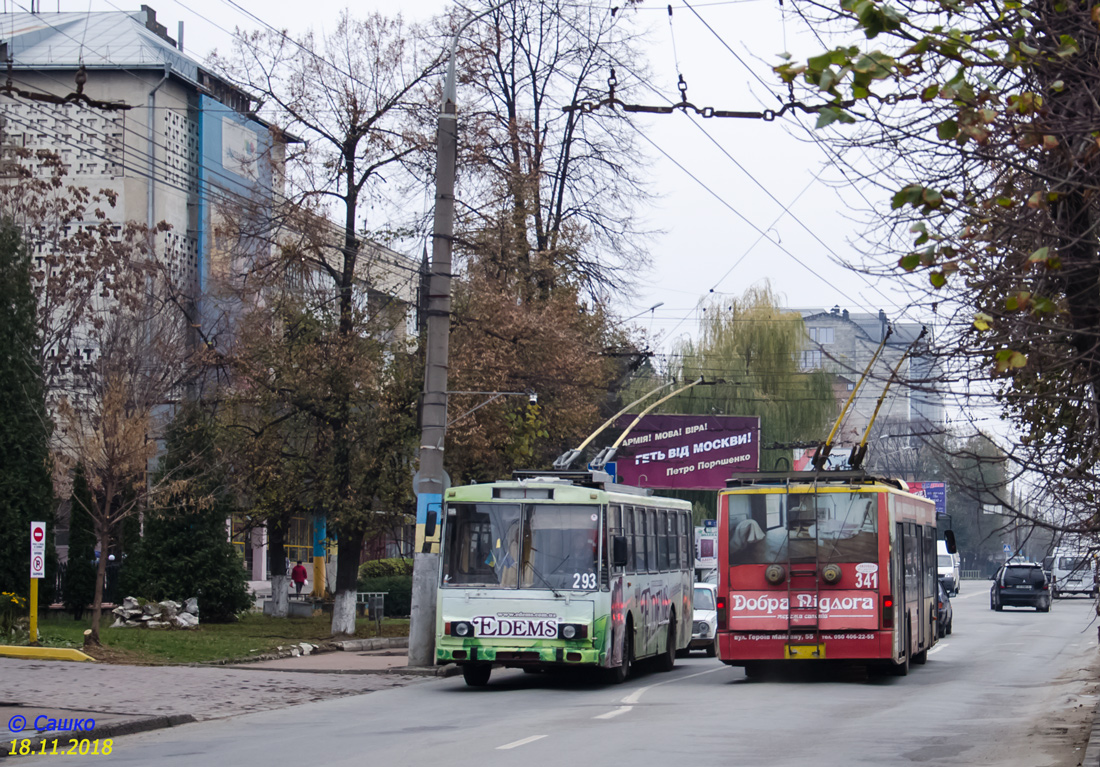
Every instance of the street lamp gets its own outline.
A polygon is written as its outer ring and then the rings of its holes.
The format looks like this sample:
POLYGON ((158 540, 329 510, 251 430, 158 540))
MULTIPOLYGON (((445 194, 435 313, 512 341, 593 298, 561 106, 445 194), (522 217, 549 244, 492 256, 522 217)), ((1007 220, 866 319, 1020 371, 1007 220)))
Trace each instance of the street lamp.
POLYGON ((641 312, 621 320, 615 325, 616 327, 646 314, 653 312, 658 308, 664 305, 664 302, 658 302, 641 312))
POLYGON ((437 167, 432 256, 428 290, 425 379, 421 408, 422 437, 419 452, 420 463, 415 490, 417 497, 417 529, 410 616, 409 655, 409 666, 434 666, 434 648, 436 584, 440 556, 426 541, 428 531, 440 520, 444 487, 444 445, 447 423, 447 378, 451 300, 451 279, 457 137, 455 55, 459 37, 473 22, 514 1, 502 0, 470 18, 457 29, 451 39, 442 106, 437 126, 437 167))

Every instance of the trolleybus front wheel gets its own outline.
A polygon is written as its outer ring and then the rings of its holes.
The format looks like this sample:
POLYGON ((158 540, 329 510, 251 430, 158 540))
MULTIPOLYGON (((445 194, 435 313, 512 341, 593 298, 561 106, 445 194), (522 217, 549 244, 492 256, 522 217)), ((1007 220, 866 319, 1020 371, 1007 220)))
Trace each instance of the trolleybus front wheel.
POLYGON ((464 680, 469 687, 483 687, 487 685, 490 678, 492 667, 488 664, 464 664, 462 668, 464 680))
POLYGON ((659 671, 664 672, 672 671, 675 665, 677 634, 675 613, 670 616, 668 626, 666 648, 664 653, 659 656, 657 660, 657 667, 659 671))
POLYGON ((632 623, 628 617, 625 627, 625 632, 623 640, 622 659, 620 666, 611 668, 608 673, 609 681, 614 684, 621 684, 630 676, 632 668, 633 656, 633 630, 632 623))

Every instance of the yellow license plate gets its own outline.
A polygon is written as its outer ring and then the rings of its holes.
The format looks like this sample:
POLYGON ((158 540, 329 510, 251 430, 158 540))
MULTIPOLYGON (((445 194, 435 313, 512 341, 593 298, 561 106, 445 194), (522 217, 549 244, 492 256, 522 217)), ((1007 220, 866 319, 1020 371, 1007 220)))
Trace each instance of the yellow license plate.
POLYGON ((788 644, 785 648, 785 659, 825 659, 825 644, 788 644))

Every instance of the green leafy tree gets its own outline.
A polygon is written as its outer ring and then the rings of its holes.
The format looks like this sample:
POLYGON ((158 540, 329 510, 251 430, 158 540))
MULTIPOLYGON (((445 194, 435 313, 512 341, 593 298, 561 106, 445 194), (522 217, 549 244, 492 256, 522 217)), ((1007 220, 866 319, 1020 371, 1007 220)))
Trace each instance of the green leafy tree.
POLYGON ((158 474, 164 491, 159 504, 146 514, 143 539, 134 563, 127 562, 127 567, 136 566, 144 581, 142 596, 153 600, 198 598, 201 619, 206 622, 225 622, 251 606, 243 562, 227 536, 227 520, 236 509, 228 489, 224 466, 218 459, 216 448, 217 428, 198 405, 185 405, 172 422, 166 436, 166 450, 158 474))
POLYGON ((0 329, 0 431, 0 590, 25 595, 29 592, 29 534, 31 521, 47 521, 46 576, 39 584, 40 603, 49 604, 53 597, 57 558, 53 544, 54 508, 49 451, 50 427, 46 412, 45 392, 40 362, 39 332, 36 323, 36 301, 32 285, 31 258, 18 227, 6 218, 0 225, 0 329))
POLYGON ((93 506, 90 492, 82 465, 78 465, 74 479, 70 505, 68 557, 63 577, 63 600, 65 607, 78 620, 94 599, 96 571, 95 560, 96 538, 91 510, 93 506))
POLYGON ((782 309, 770 286, 752 288, 731 303, 711 304, 702 318, 699 339, 686 342, 678 349, 669 373, 686 382, 701 377, 718 382, 712 386, 697 386, 670 400, 663 412, 759 416, 761 420, 761 469, 785 468, 780 459, 790 460, 791 448, 768 448, 772 444, 823 439, 837 411, 830 373, 820 370, 805 371, 800 368, 801 352, 807 335, 800 314, 782 309))
MULTIPOLYGON (((801 352, 807 334, 800 314, 782 309, 769 285, 748 289, 740 299, 709 304, 704 313, 698 339, 686 341, 677 348, 669 364, 668 374, 685 383, 702 377, 710 383, 691 388, 660 406, 659 413, 759 416, 761 424, 760 443, 760 468, 766 470, 790 468, 792 447, 771 447, 777 444, 823 440, 837 411, 830 374, 821 370, 803 371, 800 366, 801 352)), ((670 494, 692 501, 696 520, 715 516, 714 497, 711 491, 675 491, 670 494)), ((660 376, 651 373, 633 381, 626 402, 661 385, 660 376)))
POLYGON ((1100 78, 1100 10, 1083 2, 1010 2, 937 0, 895 6, 881 0, 842 0, 839 5, 810 3, 803 10, 850 22, 859 37, 800 61, 788 61, 775 69, 805 103, 820 102, 818 126, 856 124, 827 134, 837 160, 892 194, 879 206, 876 250, 890 253, 901 273, 911 273, 932 311, 948 308, 949 331, 936 339, 947 376, 972 381, 987 379, 1003 415, 1015 422, 1021 435, 1012 454, 1017 464, 1046 478, 1061 507, 1072 510, 1066 527, 1100 531, 1095 509, 1100 487, 1100 243, 1094 233, 1100 214, 1097 126, 1100 122, 1096 85, 1100 78))

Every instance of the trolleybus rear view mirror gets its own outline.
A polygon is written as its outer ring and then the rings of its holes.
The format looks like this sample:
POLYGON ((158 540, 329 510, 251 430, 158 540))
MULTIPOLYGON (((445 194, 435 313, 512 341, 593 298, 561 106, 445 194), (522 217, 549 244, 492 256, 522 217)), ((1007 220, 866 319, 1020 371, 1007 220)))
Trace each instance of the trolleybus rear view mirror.
POLYGON ((625 536, 614 536, 612 539, 612 563, 614 567, 625 567, 628 562, 628 553, 627 540, 625 536))
POLYGON ((426 516, 425 529, 425 533, 424 531, 425 538, 430 538, 435 536, 437 523, 437 512, 433 511, 429 511, 426 516))
POLYGON ((944 538, 946 545, 949 554, 955 554, 957 550, 954 532, 951 530, 944 531, 944 538))

